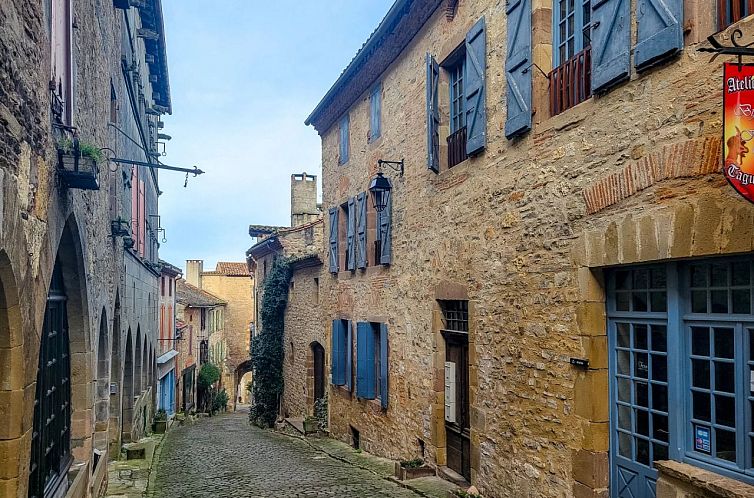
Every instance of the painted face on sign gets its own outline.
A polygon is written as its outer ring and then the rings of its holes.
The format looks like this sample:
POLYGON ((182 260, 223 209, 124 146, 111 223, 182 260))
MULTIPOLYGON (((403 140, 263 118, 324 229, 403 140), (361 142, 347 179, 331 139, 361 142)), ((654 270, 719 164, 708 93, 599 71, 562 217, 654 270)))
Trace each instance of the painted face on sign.
POLYGON ((736 133, 728 138, 727 143, 727 149, 726 164, 733 163, 740 165, 745 157, 750 151, 747 145, 746 146, 748 140, 745 140, 740 130, 736 125, 736 133))

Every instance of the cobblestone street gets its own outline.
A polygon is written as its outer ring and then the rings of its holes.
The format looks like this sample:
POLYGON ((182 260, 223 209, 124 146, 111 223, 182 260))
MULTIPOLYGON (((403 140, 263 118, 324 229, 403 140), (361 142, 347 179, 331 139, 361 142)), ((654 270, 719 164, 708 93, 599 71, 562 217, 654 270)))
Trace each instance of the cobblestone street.
POLYGON ((183 426, 171 431, 164 442, 157 466, 154 496, 158 498, 239 497, 403 497, 416 498, 420 495, 386 480, 379 474, 334 458, 299 439, 250 426, 245 411, 200 420, 192 425, 183 426))

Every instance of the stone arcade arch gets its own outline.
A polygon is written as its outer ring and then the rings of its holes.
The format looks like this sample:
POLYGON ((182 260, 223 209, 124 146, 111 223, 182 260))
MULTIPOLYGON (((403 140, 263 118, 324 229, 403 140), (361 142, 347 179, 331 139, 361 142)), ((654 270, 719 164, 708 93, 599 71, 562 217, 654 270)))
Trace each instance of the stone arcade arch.
POLYGON ((63 228, 52 270, 39 348, 35 405, 29 469, 29 495, 43 496, 45 488, 51 493, 67 480, 67 471, 73 461, 89 461, 93 451, 91 424, 92 414, 91 400, 93 383, 92 354, 88 308, 88 295, 85 277, 84 249, 78 224, 72 214, 63 228))
POLYGON ((97 372, 95 400, 95 447, 99 450, 106 451, 108 443, 108 439, 107 435, 109 415, 109 397, 110 367, 109 342, 108 340, 109 332, 108 321, 106 311, 103 307, 101 314, 97 347, 97 372))
MULTIPOLYGON (((9 259, 5 252, 0 251, 0 372, 4 372, 0 378, 0 410, 4 415, 0 419, 0 439, 3 443, 21 440, 24 432, 24 392, 26 387, 25 354, 25 348, 18 295, 17 281, 9 259)), ((24 475, 28 462, 17 453, 8 453, 8 460, 4 464, 14 476, 24 475)), ((29 444, 28 435, 20 443, 23 448, 29 444)))
POLYGON ((110 415, 109 431, 110 457, 112 459, 116 458, 119 452, 120 442, 121 402, 122 398, 123 380, 121 364, 123 357, 120 349, 121 335, 122 334, 120 320, 121 311, 120 296, 116 292, 112 329, 112 343, 110 357, 110 383, 114 384, 114 393, 109 395, 110 415))
POLYGON ((134 389, 134 397, 138 397, 144 388, 142 384, 143 354, 143 337, 140 329, 140 325, 137 325, 137 330, 135 346, 133 381, 134 389))
POLYGON ((122 409, 121 422, 122 426, 121 441, 123 443, 131 442, 131 430, 133 415, 134 395, 134 351, 132 333, 129 326, 126 338, 126 343, 124 353, 123 385, 122 396, 122 409))

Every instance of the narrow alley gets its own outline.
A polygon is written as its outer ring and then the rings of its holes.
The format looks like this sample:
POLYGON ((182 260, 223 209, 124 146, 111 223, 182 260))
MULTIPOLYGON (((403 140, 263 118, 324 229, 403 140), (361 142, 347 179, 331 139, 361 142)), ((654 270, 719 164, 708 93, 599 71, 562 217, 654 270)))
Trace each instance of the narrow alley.
MULTIPOLYGON (((267 497, 395 497, 416 498, 422 495, 399 486, 380 475, 386 464, 363 463, 358 466, 332 457, 314 443, 295 437, 250 426, 246 411, 218 415, 212 418, 203 418, 191 425, 182 426, 172 431, 165 439, 156 468, 156 476, 152 494, 153 498, 246 497, 262 498, 267 497)), ((330 454, 334 450, 330 443, 330 454)))

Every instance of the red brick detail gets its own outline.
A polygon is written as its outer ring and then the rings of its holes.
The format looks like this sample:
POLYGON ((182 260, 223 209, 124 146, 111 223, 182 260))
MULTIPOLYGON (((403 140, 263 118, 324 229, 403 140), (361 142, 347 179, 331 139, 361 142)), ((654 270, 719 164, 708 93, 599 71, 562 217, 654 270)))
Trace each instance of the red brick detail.
POLYGON ((587 214, 593 214, 617 203, 663 180, 704 175, 719 171, 721 166, 721 140, 719 136, 707 136, 668 145, 653 153, 625 166, 620 170, 596 181, 584 189, 583 194, 587 209, 587 214))

